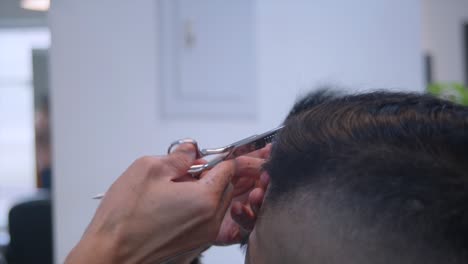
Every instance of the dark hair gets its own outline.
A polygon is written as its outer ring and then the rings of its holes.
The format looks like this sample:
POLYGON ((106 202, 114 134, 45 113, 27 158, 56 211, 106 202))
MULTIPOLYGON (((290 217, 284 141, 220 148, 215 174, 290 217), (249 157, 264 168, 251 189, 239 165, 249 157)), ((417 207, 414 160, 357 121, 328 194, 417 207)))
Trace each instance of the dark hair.
POLYGON ((380 226, 384 229, 403 235, 409 243, 419 243, 456 254, 457 261, 466 263, 468 254, 468 108, 426 95, 404 93, 376 92, 357 95, 340 95, 324 89, 306 96, 297 102, 284 122, 285 126, 279 134, 273 146, 270 158, 265 167, 271 178, 270 188, 267 199, 274 204, 298 192, 309 192, 332 204, 347 208, 360 218, 363 225, 380 226))

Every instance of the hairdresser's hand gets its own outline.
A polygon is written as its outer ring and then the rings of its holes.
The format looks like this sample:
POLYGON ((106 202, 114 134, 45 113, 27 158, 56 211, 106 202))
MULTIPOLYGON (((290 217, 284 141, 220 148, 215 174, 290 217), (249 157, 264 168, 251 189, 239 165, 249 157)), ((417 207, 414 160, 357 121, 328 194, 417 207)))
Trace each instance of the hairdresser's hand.
POLYGON ((225 216, 218 234, 215 244, 224 245, 239 243, 246 234, 253 229, 256 221, 258 212, 262 204, 265 192, 269 182, 269 176, 261 169, 264 162, 270 153, 271 145, 268 146, 247 156, 243 156, 236 159, 236 168, 237 172, 232 181, 234 185, 233 198, 229 209, 225 216))
POLYGON ((92 221, 81 240, 68 257, 66 263, 158 263, 181 254, 202 249, 212 244, 218 235, 219 228, 230 204, 233 193, 233 188, 231 181, 236 171, 234 160, 222 162, 205 174, 198 180, 186 176, 186 171, 195 161, 195 152, 191 144, 183 144, 171 154, 164 157, 145 157, 134 162, 127 170, 111 187, 107 192, 92 221))

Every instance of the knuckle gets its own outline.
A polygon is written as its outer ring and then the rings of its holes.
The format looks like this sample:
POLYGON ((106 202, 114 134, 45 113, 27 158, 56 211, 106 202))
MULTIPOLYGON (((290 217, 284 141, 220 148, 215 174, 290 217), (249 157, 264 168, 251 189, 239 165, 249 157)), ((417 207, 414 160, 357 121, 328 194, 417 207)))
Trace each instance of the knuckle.
POLYGON ((148 156, 144 156, 139 158, 133 163, 140 167, 148 167, 151 163, 150 159, 152 158, 148 156))
POLYGON ((167 164, 174 168, 178 169, 182 169, 190 166, 190 164, 188 164, 188 161, 181 157, 177 155, 167 158, 167 164))
POLYGON ((159 171, 161 169, 162 163, 161 159, 157 157, 151 156, 145 156, 138 158, 135 162, 135 164, 141 168, 149 174, 153 174, 155 171, 159 171))

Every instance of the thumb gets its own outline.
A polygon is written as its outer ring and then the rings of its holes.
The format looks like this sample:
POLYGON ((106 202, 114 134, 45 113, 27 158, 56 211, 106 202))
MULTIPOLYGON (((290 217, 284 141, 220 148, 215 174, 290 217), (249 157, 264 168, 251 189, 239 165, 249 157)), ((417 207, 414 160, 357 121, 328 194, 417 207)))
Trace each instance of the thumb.
POLYGON ((228 160, 220 163, 210 170, 202 175, 198 183, 203 185, 210 192, 214 193, 218 198, 222 199, 234 176, 236 171, 236 167, 235 160, 228 160))
POLYGON ((180 145, 172 152, 166 157, 166 164, 172 169, 176 171, 177 175, 185 175, 190 167, 194 162, 196 158, 196 150, 194 145, 190 143, 185 143, 180 145))

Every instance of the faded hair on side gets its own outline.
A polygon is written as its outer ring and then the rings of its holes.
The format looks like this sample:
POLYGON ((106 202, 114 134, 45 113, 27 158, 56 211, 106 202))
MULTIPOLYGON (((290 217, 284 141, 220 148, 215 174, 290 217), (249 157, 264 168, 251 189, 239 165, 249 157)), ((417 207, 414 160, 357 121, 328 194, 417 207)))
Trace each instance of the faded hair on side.
MULTIPOLYGON (((317 199, 321 199, 337 208, 344 208, 360 219, 363 226, 377 226, 384 231, 402 236, 408 244, 417 244, 426 249, 433 249, 450 256, 445 263, 468 263, 468 108, 423 94, 388 92, 376 92, 353 95, 344 95, 325 89, 307 95, 297 102, 284 121, 285 128, 280 132, 273 146, 270 158, 264 167, 272 179, 266 200, 271 204, 278 203, 299 192, 308 192, 317 199)), ((313 203, 303 210, 313 210, 313 203)))

